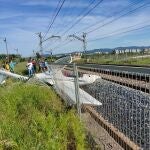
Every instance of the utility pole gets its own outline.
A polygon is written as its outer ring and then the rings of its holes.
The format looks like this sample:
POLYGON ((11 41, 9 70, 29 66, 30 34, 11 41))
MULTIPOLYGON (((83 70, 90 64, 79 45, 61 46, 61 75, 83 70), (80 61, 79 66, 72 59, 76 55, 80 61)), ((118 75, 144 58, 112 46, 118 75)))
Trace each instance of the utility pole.
POLYGON ((43 39, 42 34, 40 31, 39 33, 37 33, 39 37, 39 44, 41 55, 43 54, 43 49, 42 42, 43 44, 42 39, 43 39))
POLYGON ((52 62, 52 55, 53 57, 52 49, 48 51, 45 51, 49 53, 50 53, 51 59, 52 62))
POLYGON ((85 54, 86 56, 86 49, 87 45, 86 38, 86 33, 83 33, 82 38, 77 36, 73 34, 74 35, 69 35, 69 37, 71 37, 75 38, 83 43, 83 51, 85 54))
POLYGON ((127 50, 125 56, 126 54, 125 58, 126 56, 126 63, 127 61, 127 56, 128 58, 127 52, 127 50))
POLYGON ((86 53, 86 49, 87 45, 86 38, 86 33, 83 33, 83 48, 85 55, 86 53))
POLYGON ((9 56, 7 43, 7 39, 5 37, 4 40, 6 48, 7 58, 9 62, 9 56))
POLYGON ((17 55, 19 55, 19 51, 17 47, 16 49, 13 49, 16 51, 17 55))
POLYGON ((32 53, 33 51, 33 55, 35 55, 35 51, 33 49, 32 53))
POLYGON ((76 104, 78 114, 81 120, 81 106, 79 96, 79 87, 78 76, 78 72, 76 64, 74 62, 73 66, 74 72, 74 78, 75 90, 76 104))
POLYGON ((62 38, 59 36, 55 36, 53 35, 49 37, 46 39, 44 39, 41 32, 40 32, 38 33, 37 33, 39 37, 39 44, 41 55, 43 55, 43 43, 50 39, 56 38, 60 38, 58 39, 62 38))

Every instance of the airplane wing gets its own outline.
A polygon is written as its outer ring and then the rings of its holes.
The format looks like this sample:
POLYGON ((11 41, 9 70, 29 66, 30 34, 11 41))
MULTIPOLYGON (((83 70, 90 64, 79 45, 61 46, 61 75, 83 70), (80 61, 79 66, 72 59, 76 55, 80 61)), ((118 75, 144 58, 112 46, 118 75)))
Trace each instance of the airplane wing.
POLYGON ((10 77, 24 81, 29 79, 27 78, 29 77, 27 77, 13 73, 10 72, 4 69, 0 69, 0 84, 1 84, 5 83, 5 79, 8 77, 10 77))
MULTIPOLYGON (((73 103, 76 103, 75 88, 74 81, 73 83, 74 79, 72 77, 72 80, 67 80, 67 77, 64 76, 61 71, 60 71, 56 73, 54 77, 53 77, 55 82, 54 86, 57 92, 61 95, 62 95, 67 98, 71 99, 73 103), (60 79, 61 77, 61 81, 60 79)), ((80 103, 83 104, 100 105, 102 105, 102 103, 97 100, 89 94, 80 88, 79 89, 79 95, 80 103)), ((94 81, 99 77, 93 76, 89 82, 86 82, 86 84, 94 81)), ((86 77, 87 78, 83 77, 84 79, 88 79, 86 75, 86 77)), ((69 79, 71 79, 70 77, 69 79)))
POLYGON ((6 76, 1 74, 0 75, 0 84, 4 84, 5 82, 6 76))

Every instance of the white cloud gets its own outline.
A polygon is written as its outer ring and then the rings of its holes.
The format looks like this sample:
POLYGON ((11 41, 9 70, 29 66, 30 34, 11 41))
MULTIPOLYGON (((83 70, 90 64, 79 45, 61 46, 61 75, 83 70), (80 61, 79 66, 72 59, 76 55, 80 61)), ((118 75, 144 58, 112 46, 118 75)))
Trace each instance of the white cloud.
POLYGON ((23 13, 18 13, 12 12, 14 13, 6 12, 5 13, 1 13, 0 16, 0 20, 5 19, 13 18, 18 17, 23 15, 23 13))
MULTIPOLYGON (((56 7, 59 1, 60 0, 55 1, 57 0, 32 0, 24 2, 20 5, 29 6, 43 6, 56 7)), ((67 1, 65 1, 63 7, 64 8, 75 8, 76 7, 81 8, 85 7, 90 3, 83 1, 85 2, 82 2, 78 0, 79 1, 73 0, 75 1, 69 0, 67 1)))
MULTIPOLYGON (((46 6, 55 8, 57 4, 57 1, 52 0, 28 0, 26 1, 22 0, 19 4, 19 8, 26 6, 27 10, 20 11, 12 10, 8 11, 3 11, 0 15, 0 22, 1 20, 0 27, 1 34, 0 36, 4 36, 8 37, 8 41, 14 45, 13 47, 18 47, 21 53, 25 55, 32 54, 32 50, 38 45, 38 37, 34 34, 37 32, 45 32, 51 19, 53 12, 46 6), (32 11, 30 6, 38 6, 32 13, 32 11), (39 6, 45 7, 46 11, 41 11, 39 6)), ((81 32, 77 35, 81 36, 83 32, 90 30, 81 30, 86 27, 94 24, 94 27, 89 29, 92 30, 105 22, 101 22, 101 20, 108 19, 104 21, 106 22, 109 20, 107 16, 111 16, 114 12, 118 11, 118 6, 120 11, 120 9, 126 7, 129 3, 129 1, 121 0, 112 1, 108 0, 105 0, 99 7, 87 16, 69 31, 66 35, 62 40, 66 39, 66 36, 80 30, 81 32), (96 24, 99 20, 100 24, 96 24)), ((149 12, 150 14, 149 8, 144 8, 129 16, 126 16, 118 20, 113 23, 102 28, 96 31, 91 34, 87 35, 87 39, 93 39, 101 37, 105 34, 107 34, 125 27, 131 26, 138 23, 142 22, 146 24, 149 24, 145 22, 149 19, 149 12)), ((79 6, 77 2, 70 0, 70 5, 68 0, 63 7, 66 8, 71 7, 74 13, 67 9, 63 9, 61 13, 58 16, 48 35, 48 36, 59 31, 62 33, 73 24, 76 20, 80 19, 83 15, 76 15, 80 13, 78 10, 76 13, 77 7, 83 9, 79 10, 82 11, 89 3, 89 1, 80 1, 79 6), (65 16, 62 15, 65 13, 65 16)), ((104 47, 111 47, 115 45, 117 46, 122 43, 123 45, 127 45, 128 40, 124 40, 124 34, 119 36, 115 36, 111 38, 103 40, 98 41, 93 43, 88 43, 88 49, 104 47)), ((71 43, 56 50, 55 52, 69 51, 76 50, 82 50, 82 42, 76 40, 71 43)), ((130 36, 140 32, 136 31, 138 32, 130 33, 126 34, 127 39, 134 42, 130 42, 128 43, 136 45, 136 39, 138 44, 142 44, 142 41, 145 45, 150 41, 145 38, 140 40, 135 37, 130 36)), ((50 44, 47 48, 52 48, 64 42, 56 42, 52 41, 54 42, 49 42, 50 44)), ((111 19, 115 18, 114 15, 111 19)))

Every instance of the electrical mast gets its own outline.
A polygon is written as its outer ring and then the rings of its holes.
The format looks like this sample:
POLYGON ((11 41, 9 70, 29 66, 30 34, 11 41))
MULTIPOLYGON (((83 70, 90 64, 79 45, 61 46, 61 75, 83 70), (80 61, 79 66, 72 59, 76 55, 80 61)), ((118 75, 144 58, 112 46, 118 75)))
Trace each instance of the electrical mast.
POLYGON ((38 33, 37 33, 39 37, 39 42, 40 52, 42 56, 43 54, 43 43, 50 39, 57 38, 61 39, 60 38, 62 37, 53 35, 49 37, 46 39, 44 39, 41 32, 40 32, 38 33))
POLYGON ((75 35, 76 34, 70 35, 68 36, 71 37, 75 38, 83 43, 83 51, 86 55, 86 49, 87 45, 86 38, 86 33, 83 33, 82 38, 75 35))
POLYGON ((9 56, 7 43, 7 39, 5 37, 4 40, 6 48, 7 58, 9 62, 9 56))
POLYGON ((83 32, 83 33, 82 37, 79 37, 74 34, 73 35, 69 35, 69 37, 72 37, 82 42, 83 44, 83 52, 85 56, 85 60, 87 63, 86 50, 87 45, 86 36, 87 34, 83 32))
POLYGON ((38 33, 37 33, 39 37, 39 41, 40 53, 43 54, 43 50, 42 41, 43 36, 42 38, 42 33, 40 32, 38 33))

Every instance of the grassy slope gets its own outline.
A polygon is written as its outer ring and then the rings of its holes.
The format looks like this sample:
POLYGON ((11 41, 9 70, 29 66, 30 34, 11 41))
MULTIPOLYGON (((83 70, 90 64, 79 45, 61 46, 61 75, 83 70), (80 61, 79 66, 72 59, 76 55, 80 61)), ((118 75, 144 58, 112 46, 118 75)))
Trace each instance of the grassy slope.
POLYGON ((80 150, 84 149, 85 143, 85 137, 83 128, 76 115, 72 110, 66 112, 63 106, 59 97, 55 93, 52 89, 32 85, 17 83, 13 83, 12 86, 5 87, 0 87, 0 145, 0 149, 6 149, 29 150, 65 150, 68 146, 75 147, 80 150))

